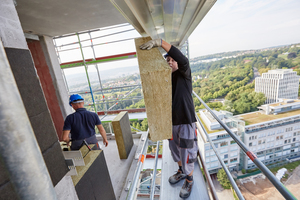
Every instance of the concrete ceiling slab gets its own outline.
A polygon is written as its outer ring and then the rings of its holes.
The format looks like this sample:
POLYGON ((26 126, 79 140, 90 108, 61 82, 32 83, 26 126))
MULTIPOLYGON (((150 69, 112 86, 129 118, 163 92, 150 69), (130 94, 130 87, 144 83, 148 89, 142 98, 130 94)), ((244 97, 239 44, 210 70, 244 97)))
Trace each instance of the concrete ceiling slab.
POLYGON ((33 0, 25 0, 27 1, 17 0, 17 4, 16 8, 19 16, 22 27, 25 32, 39 35, 56 36, 87 30, 127 23, 127 21, 113 5, 109 0, 33 0))

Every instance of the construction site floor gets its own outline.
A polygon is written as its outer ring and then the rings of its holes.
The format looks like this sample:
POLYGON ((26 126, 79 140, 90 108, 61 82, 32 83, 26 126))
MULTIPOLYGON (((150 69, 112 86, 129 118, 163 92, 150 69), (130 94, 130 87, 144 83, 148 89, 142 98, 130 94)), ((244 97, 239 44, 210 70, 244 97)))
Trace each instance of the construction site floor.
MULTIPOLYGON (((179 193, 182 186, 184 182, 183 180, 176 184, 172 185, 168 182, 168 178, 172 175, 177 172, 178 168, 178 164, 174 162, 169 149, 169 145, 167 140, 164 140, 163 143, 162 167, 162 171, 161 190, 160 199, 163 200, 180 200, 179 193)), ((194 179, 194 183, 190 197, 186 199, 195 200, 210 200, 209 195, 207 189, 206 183, 205 182, 200 168, 198 162, 195 162, 195 166, 193 175, 194 179)))
POLYGON ((128 174, 137 148, 139 142, 139 138, 133 138, 134 144, 127 159, 120 159, 117 145, 116 140, 108 140, 108 143, 109 142, 107 147, 102 147, 105 157, 109 173, 110 173, 111 181, 114 189, 115 195, 117 200, 120 199, 121 194, 128 174))

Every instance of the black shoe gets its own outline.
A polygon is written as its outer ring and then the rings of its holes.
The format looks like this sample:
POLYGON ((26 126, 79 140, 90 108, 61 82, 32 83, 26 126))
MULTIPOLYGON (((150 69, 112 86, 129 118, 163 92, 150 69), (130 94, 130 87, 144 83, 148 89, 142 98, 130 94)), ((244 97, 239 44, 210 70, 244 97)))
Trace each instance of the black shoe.
POLYGON ((177 172, 177 173, 169 177, 169 180, 170 184, 175 184, 179 182, 181 180, 186 178, 186 174, 185 174, 180 171, 177 172))
POLYGON ((190 195, 192 189, 193 183, 195 181, 188 182, 187 179, 186 179, 183 185, 181 190, 180 191, 179 197, 180 196, 182 198, 188 198, 190 195))

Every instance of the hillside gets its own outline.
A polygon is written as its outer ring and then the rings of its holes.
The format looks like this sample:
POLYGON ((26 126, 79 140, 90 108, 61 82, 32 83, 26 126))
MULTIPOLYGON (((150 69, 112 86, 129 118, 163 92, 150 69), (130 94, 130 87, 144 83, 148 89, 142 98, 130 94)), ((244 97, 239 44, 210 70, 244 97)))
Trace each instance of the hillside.
MULTIPOLYGON (((300 46, 299 44, 293 45, 269 48, 259 50, 251 51, 236 52, 229 52, 225 54, 216 54, 215 56, 220 59, 220 55, 222 59, 214 62, 200 62, 201 58, 196 62, 191 62, 191 67, 193 79, 193 89, 205 102, 209 102, 212 99, 221 98, 225 98, 225 105, 218 103, 207 103, 213 108, 227 110, 235 114, 239 114, 248 112, 255 111, 257 106, 261 105, 264 101, 264 95, 255 93, 254 90, 254 83, 250 83, 253 76, 253 69, 256 68, 261 74, 271 69, 287 69, 291 68, 300 73, 300 46), (223 55, 229 55, 231 53, 231 57, 226 57, 223 55)), ((203 108, 195 97, 194 100, 196 109, 203 108)), ((210 55, 210 58, 214 59, 214 55, 210 55)))

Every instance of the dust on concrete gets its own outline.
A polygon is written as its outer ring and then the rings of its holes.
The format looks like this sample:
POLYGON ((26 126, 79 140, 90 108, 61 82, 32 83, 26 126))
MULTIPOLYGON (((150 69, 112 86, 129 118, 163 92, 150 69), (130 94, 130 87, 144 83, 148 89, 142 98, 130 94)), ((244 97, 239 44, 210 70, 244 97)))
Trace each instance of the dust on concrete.
MULTIPOLYGON (((246 200, 283 200, 285 199, 277 190, 269 180, 262 174, 257 175, 238 180, 238 186, 240 189, 243 195, 246 200)), ((297 198, 299 199, 300 197, 300 189, 299 191, 300 183, 300 166, 298 166, 291 174, 289 178, 284 184, 289 191, 297 198)))

